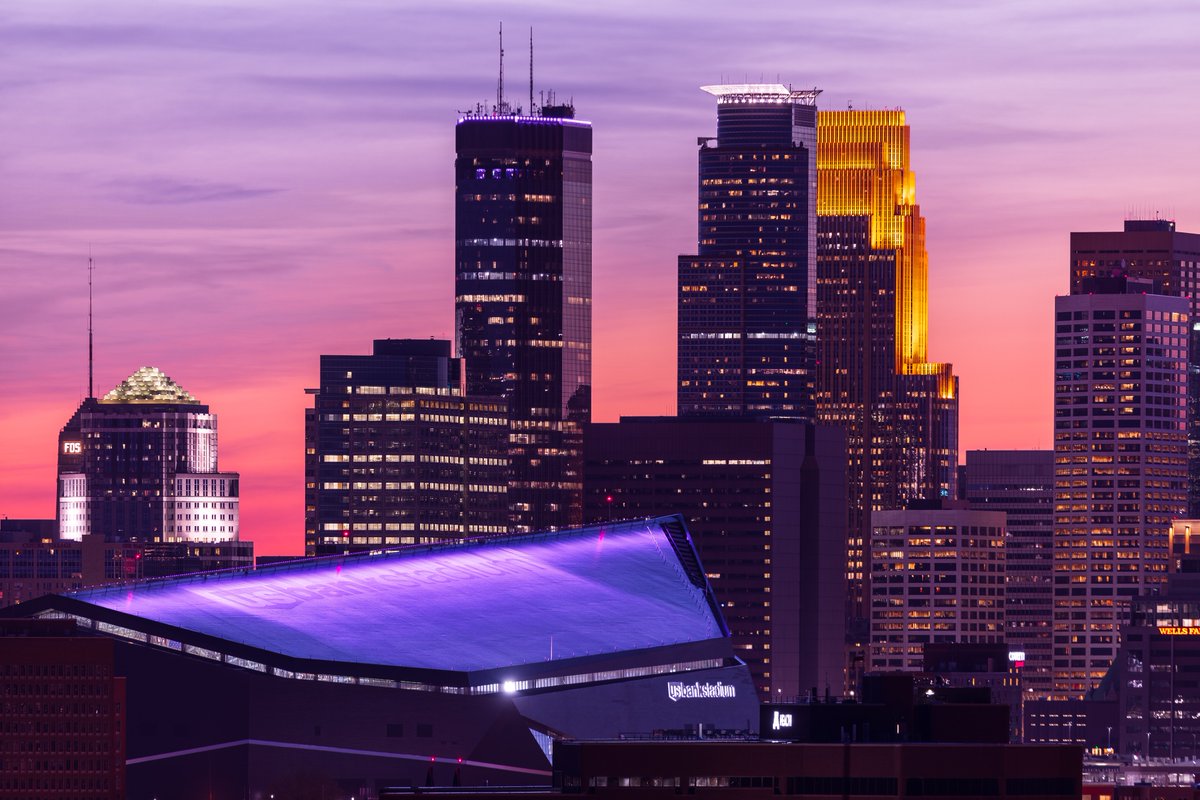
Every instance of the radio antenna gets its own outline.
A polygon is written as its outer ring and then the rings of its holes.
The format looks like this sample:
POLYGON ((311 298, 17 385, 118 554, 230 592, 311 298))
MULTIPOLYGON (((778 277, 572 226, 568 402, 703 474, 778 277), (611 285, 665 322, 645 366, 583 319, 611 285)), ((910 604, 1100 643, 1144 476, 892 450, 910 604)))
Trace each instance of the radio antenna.
POLYGON ((534 91, 534 77, 533 66, 534 62, 533 37, 533 29, 531 25, 530 30, 530 42, 529 65, 529 115, 534 116, 534 105, 533 101, 534 91))
POLYGON ((88 398, 92 398, 94 394, 93 389, 94 369, 93 330, 93 284, 94 262, 89 249, 88 266, 88 398))
POLYGON ((503 94, 504 74, 503 61, 504 57, 502 20, 499 26, 499 75, 497 93, 497 113, 501 115, 505 111, 503 94))

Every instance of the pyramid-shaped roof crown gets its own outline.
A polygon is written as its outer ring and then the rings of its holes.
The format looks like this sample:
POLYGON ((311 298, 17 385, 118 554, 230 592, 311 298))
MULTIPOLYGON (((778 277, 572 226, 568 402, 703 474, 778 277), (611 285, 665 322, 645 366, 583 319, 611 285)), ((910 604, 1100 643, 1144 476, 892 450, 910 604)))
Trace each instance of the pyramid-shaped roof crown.
POLYGON ((141 367, 100 399, 104 403, 154 403, 199 404, 198 400, 172 379, 156 367, 141 367))

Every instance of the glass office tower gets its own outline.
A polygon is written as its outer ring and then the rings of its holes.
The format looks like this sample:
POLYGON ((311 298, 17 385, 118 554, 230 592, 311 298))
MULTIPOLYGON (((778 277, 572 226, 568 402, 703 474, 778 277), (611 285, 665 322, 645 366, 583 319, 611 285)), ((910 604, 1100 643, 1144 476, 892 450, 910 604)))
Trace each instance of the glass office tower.
POLYGON ((780 84, 743 84, 700 87, 717 98, 717 137, 699 139, 698 254, 678 257, 678 413, 682 415, 769 416, 812 419, 816 323, 815 295, 816 171, 816 90, 794 90, 780 84))
POLYGON ((456 128, 456 353, 466 361, 466 394, 505 398, 511 420, 507 455, 510 465, 509 502, 513 532, 578 526, 582 519, 582 428, 591 415, 591 123, 575 120, 572 105, 542 106, 536 115, 522 115, 503 104, 493 114, 477 113, 461 117, 456 128))

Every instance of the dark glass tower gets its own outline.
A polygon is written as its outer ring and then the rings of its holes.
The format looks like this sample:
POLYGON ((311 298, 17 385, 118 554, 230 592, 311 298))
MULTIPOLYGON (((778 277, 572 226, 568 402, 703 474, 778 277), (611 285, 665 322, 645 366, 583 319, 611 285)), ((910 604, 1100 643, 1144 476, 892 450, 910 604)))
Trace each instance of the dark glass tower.
POLYGON ((500 113, 468 115, 459 120, 456 131, 456 338, 458 355, 466 361, 468 395, 505 397, 511 418, 508 451, 510 478, 508 495, 514 532, 576 526, 582 522, 582 426, 591 419, 591 124, 575 120, 572 106, 543 106, 537 116, 523 116, 502 105, 500 113))
POLYGON ((776 416, 814 418, 816 207, 816 89, 800 91, 773 84, 702 86, 718 100, 717 141, 702 137, 699 150, 698 255, 680 255, 678 266, 678 411, 682 415, 776 416))

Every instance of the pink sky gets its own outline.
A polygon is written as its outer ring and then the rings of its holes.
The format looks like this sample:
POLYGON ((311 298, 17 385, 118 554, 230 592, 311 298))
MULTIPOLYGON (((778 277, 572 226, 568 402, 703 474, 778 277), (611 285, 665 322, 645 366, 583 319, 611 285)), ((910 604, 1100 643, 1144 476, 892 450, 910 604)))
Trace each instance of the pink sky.
POLYGON ((1066 288, 1068 231, 1117 229, 1128 214, 1160 212, 1200 231, 1200 48, 1200 12, 1190 0, 1138 4, 1098 2, 750 4, 737 16, 719 2, 482 4, 373 1, 8 0, 0 9, 0 428, 0 515, 53 517, 55 436, 86 393, 86 262, 89 246, 96 257, 96 390, 101 394, 143 364, 159 366, 220 415, 221 468, 242 472, 242 531, 262 555, 303 551, 302 419, 321 353, 367 353, 373 337, 453 337, 453 131, 457 111, 495 96, 497 17, 505 18, 510 97, 528 94, 527 30, 535 26, 537 86, 554 89, 595 125, 594 386, 597 419, 674 412, 675 258, 695 249, 696 138, 715 132, 715 107, 699 84, 762 79, 823 88, 823 108, 903 107, 911 124, 918 198, 929 224, 931 358, 953 362, 962 381, 961 448, 1050 447, 1052 297, 1066 288))

